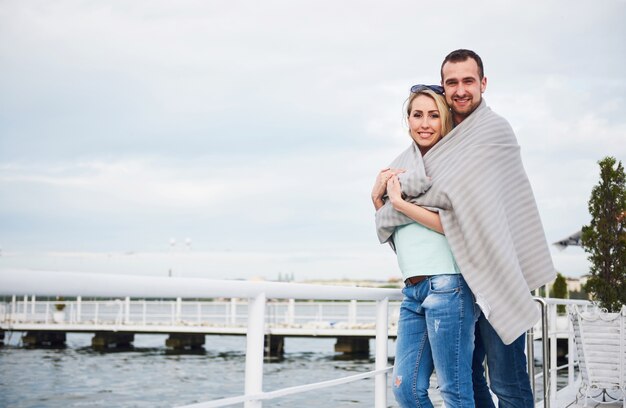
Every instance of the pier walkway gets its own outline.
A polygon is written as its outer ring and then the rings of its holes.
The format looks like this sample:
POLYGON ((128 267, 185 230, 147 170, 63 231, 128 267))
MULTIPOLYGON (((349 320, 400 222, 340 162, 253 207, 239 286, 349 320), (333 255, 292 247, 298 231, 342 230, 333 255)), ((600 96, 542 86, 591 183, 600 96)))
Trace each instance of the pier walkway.
MULTIPOLYGON (((44 300, 26 296, 18 298, 14 296, 8 301, 0 304, 0 331, 15 331, 28 333, 23 338, 25 345, 45 345, 62 344, 65 340, 65 333, 87 332, 96 333, 92 342, 94 347, 125 347, 131 344, 136 334, 170 334, 166 344, 173 348, 199 347, 205 343, 204 335, 246 335, 248 318, 248 300, 234 298, 226 300, 150 299, 96 299, 84 300, 80 297, 70 300, 44 300)), ((369 338, 375 338, 376 301, 298 301, 290 299, 283 301, 271 301, 266 304, 265 329, 267 352, 272 355, 280 354, 284 346, 284 337, 333 337, 337 339, 335 351, 347 353, 369 353, 369 338)), ((388 334, 390 338, 396 338, 396 325, 400 301, 390 302, 388 334)))
MULTIPOLYGON (((14 297, 0 304, 0 343, 2 331, 24 332, 23 343, 28 346, 49 345, 59 345, 65 342, 67 333, 95 333, 91 344, 96 348, 129 347, 137 334, 169 334, 166 345, 173 349, 194 348, 205 345, 205 335, 247 335, 248 299, 226 299, 191 300, 179 298, 173 299, 133 299, 129 297, 114 299, 95 299, 83 300, 80 296, 70 300, 46 300, 30 296, 14 297)), ((336 338, 335 351, 347 354, 361 354, 369 352, 369 339, 375 338, 376 301, 297 301, 290 299, 267 301, 265 317, 266 354, 274 356, 283 354, 285 337, 327 337, 336 338)), ((390 301, 389 305, 388 336, 391 340, 396 338, 400 301, 390 301)), ((560 333, 566 333, 568 323, 565 316, 558 316, 556 325, 560 333)), ((559 356, 566 353, 566 335, 559 335, 559 356)), ((535 338, 541 338, 541 330, 537 326, 535 338)))

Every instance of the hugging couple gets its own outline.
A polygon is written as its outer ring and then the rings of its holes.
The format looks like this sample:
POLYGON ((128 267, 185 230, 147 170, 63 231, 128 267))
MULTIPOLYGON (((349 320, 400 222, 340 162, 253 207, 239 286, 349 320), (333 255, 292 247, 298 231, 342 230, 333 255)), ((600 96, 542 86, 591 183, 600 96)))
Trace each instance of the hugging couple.
POLYGON ((553 280, 555 272, 531 187, 523 167, 515 134, 507 121, 492 111, 482 97, 487 85, 481 58, 472 50, 460 49, 447 54, 441 66, 441 85, 416 85, 411 88, 405 111, 412 144, 378 174, 372 192, 378 238, 381 243, 389 243, 396 254, 405 285, 399 320, 392 388, 396 399, 402 407, 433 407, 428 395, 429 381, 434 369, 446 408, 469 407, 486 408, 495 407, 490 390, 495 394, 500 408, 532 408, 534 404, 526 363, 524 333, 538 321, 540 314, 530 292, 553 280), (486 380, 483 365, 488 360, 489 387, 486 380))

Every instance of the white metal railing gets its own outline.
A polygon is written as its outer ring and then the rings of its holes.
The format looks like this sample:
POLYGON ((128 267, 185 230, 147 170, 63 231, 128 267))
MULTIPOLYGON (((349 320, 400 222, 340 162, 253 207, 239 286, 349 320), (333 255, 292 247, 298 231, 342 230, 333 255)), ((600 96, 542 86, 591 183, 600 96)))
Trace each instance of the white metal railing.
MULTIPOLYGON (((176 278, 52 272, 42 271, 0 270, 0 295, 47 296, 137 297, 188 298, 248 298, 248 310, 245 379, 245 395, 187 406, 197 408, 219 407, 242 403, 247 408, 261 408, 263 400, 359 380, 363 378, 375 377, 375 407, 382 408, 387 406, 387 373, 393 368, 388 365, 387 335, 389 300, 402 300, 401 290, 269 282, 230 281, 187 278, 176 278), (347 300, 376 301, 376 350, 375 369, 370 372, 318 383, 298 386, 270 392, 263 392, 264 337, 267 299, 347 300)), ((123 321, 124 313, 119 317, 123 321)))
POLYGON ((575 381, 576 362, 573 332, 571 324, 563 311, 563 319, 558 319, 558 306, 572 304, 587 305, 591 302, 584 300, 576 300, 549 298, 534 298, 539 303, 542 315, 541 321, 527 333, 527 352, 529 373, 534 396, 536 401, 536 380, 541 379, 543 386, 542 400, 544 408, 549 408, 556 405, 557 395, 557 379, 559 371, 567 369, 567 386, 573 385, 575 381), (534 374, 534 356, 533 347, 534 333, 538 328, 541 332, 542 350, 542 372, 534 374), (568 339, 568 364, 557 366, 557 339, 560 335, 568 339), (559 322, 566 322, 560 325, 559 322))
MULTIPOLYGON (((40 324, 63 323, 74 325, 122 325, 145 326, 148 331, 156 326, 172 326, 181 325, 187 327, 215 326, 224 327, 246 327, 248 299, 212 300, 163 299, 157 300, 123 298, 86 300, 81 296, 77 296, 75 300, 43 300, 33 295, 20 297, 14 296, 5 303, 0 302, 0 322, 8 325, 20 323, 40 324)), ((352 300, 348 302, 322 301, 298 301, 289 299, 285 301, 267 301, 266 323, 268 327, 315 328, 325 327, 360 328, 374 328, 376 302, 352 300)), ((390 302, 390 329, 394 329, 399 315, 400 301, 390 302)))

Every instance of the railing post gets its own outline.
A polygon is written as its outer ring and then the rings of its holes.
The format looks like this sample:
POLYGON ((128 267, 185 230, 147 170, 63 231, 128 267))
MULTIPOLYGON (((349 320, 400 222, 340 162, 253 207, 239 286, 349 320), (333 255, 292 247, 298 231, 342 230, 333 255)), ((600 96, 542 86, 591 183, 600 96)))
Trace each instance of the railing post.
MULTIPOLYGON (((245 374, 245 395, 257 394, 262 392, 263 380, 264 339, 265 325, 265 310, 266 298, 265 293, 260 293, 256 297, 248 299, 248 312, 247 335, 245 374)), ((244 403, 244 408, 262 408, 262 401, 248 401, 244 403)))
POLYGON ((236 324, 237 312, 237 298, 231 298, 230 301, 230 324, 234 326, 236 324))
POLYGON ((539 298, 534 298, 541 306, 542 339, 542 358, 543 364, 542 368, 543 374, 542 378, 543 384, 543 401, 544 405, 543 408, 550 408, 551 403, 550 398, 550 393, 548 380, 550 375, 549 358, 549 332, 548 327, 547 304, 543 299, 539 298))
POLYGON ((527 364, 528 374, 530 381, 531 389, 533 397, 533 401, 537 400, 536 399, 535 371, 534 364, 534 327, 531 327, 526 334, 526 342, 527 360, 527 364))
POLYGON ((287 324, 293 325, 295 322, 295 299, 289 299, 288 301, 287 324))
MULTIPOLYGON (((568 385, 574 384, 574 370, 575 360, 574 356, 576 352, 576 347, 573 335, 568 335, 568 385)), ((568 315, 568 329, 569 333, 574 333, 572 323, 568 315)))
POLYGON ((557 315, 557 308, 555 304, 550 304, 548 307, 549 315, 548 320, 549 328, 550 363, 550 388, 549 392, 550 398, 550 404, 556 404, 557 378, 557 329, 556 325, 557 315))
POLYGON ((125 311, 124 324, 129 324, 130 322, 130 297, 126 297, 125 300, 125 311))
POLYGON ((82 304, 82 298, 81 296, 77 296, 76 301, 76 322, 79 323, 81 322, 82 304))
MULTIPOLYGON (((385 298, 377 302, 376 323, 376 353, 375 366, 376 370, 387 368, 388 354, 388 298, 385 298)), ((375 375, 375 408, 385 408, 387 405, 387 373, 375 375)))
POLYGON ((175 325, 176 319, 176 302, 170 302, 170 323, 171 325, 175 325))
POLYGON ((143 299, 142 306, 142 324, 144 325, 146 324, 147 310, 147 303, 145 299, 143 299))
POLYGON ((179 296, 177 299, 176 297, 176 316, 175 320, 178 325, 182 320, 182 300, 179 296))
MULTIPOLYGON (((12 296, 11 305, 11 317, 10 321, 14 323, 15 321, 16 323, 17 311, 16 295, 14 295, 12 296)), ((47 322, 47 312, 46 314, 46 324, 47 322)))
POLYGON ((348 325, 351 327, 355 325, 356 325, 357 309, 357 301, 353 298, 350 302, 349 306, 348 321, 348 325))
POLYGON ((32 295, 31 298, 31 314, 33 319, 35 318, 35 314, 36 308, 35 310, 36 303, 36 299, 35 295, 32 295))

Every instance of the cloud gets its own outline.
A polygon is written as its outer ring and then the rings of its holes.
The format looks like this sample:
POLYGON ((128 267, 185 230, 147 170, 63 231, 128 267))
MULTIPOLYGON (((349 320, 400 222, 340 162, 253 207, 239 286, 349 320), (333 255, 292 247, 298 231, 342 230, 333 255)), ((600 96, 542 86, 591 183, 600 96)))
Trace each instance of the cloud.
MULTIPOLYGON (((53 201, 47 200, 48 204, 67 211, 78 211, 87 209, 97 213, 113 213, 126 210, 139 211, 151 211, 172 208, 191 209, 201 207, 209 209, 213 206, 219 196, 225 196, 226 183, 217 179, 199 179, 200 175, 194 175, 195 180, 191 180, 172 168, 164 168, 149 160, 130 160, 128 161, 106 162, 99 161, 83 162, 39 168, 13 166, 5 168, 0 179, 4 188, 10 191, 26 193, 30 190, 46 189, 51 191, 50 197, 53 201)), ((20 198, 14 196, 7 203, 15 202, 14 210, 19 208, 34 211, 41 207, 41 203, 33 202, 29 203, 27 197, 20 198)))
POLYGON ((23 216, 22 222, 37 230, 34 220, 53 215, 65 222, 93 225, 94 230, 112 228, 123 220, 124 230, 135 229, 137 234, 159 231, 163 237, 169 236, 173 224, 181 223, 199 242, 216 240, 215 233, 230 245, 233 240, 245 240, 245 233, 258 237, 254 242, 262 241, 279 243, 283 239, 303 242, 350 242, 352 233, 345 230, 353 227, 374 233, 370 224, 372 210, 368 192, 378 166, 372 168, 368 153, 357 151, 288 156, 267 159, 261 156, 231 161, 208 156, 201 160, 181 161, 164 158, 82 162, 52 166, 44 165, 6 165, 0 169, 0 191, 7 199, 0 204, 0 213, 23 216))
POLYGON ((555 240, 561 235, 565 236, 576 231, 589 220, 587 204, 592 188, 599 181, 599 168, 596 162, 606 156, 613 156, 622 161, 626 160, 626 145, 622 142, 626 131, 626 121, 619 112, 626 107, 626 102, 620 90, 626 83, 621 83, 613 89, 594 89, 590 84, 574 87, 570 86, 571 78, 547 76, 539 79, 535 85, 526 87, 518 86, 508 91, 500 88, 494 93, 488 88, 486 98, 493 109, 508 119, 516 132, 526 170, 533 186, 548 237, 555 240))
MULTIPOLYGON (((309 263, 336 275, 338 267, 375 275, 371 254, 388 256, 389 249, 376 243, 369 192, 376 173, 409 143, 401 108, 412 83, 438 83, 441 60, 448 51, 461 47, 476 49, 483 58, 488 79, 487 102, 515 128, 549 241, 568 235, 588 221, 586 200, 598 177, 596 162, 607 154, 626 159, 623 140, 626 80, 623 70, 626 2, 553 1, 536 8, 520 2, 448 2, 445 7, 429 7, 410 1, 373 2, 263 1, 204 2, 200 1, 98 2, 64 0, 53 3, 6 1, 0 5, 0 154, 0 239, 6 247, 65 251, 158 250, 173 237, 191 237, 199 250, 238 250, 249 254, 260 249, 289 251, 316 250, 309 263), (337 252, 356 254, 347 262, 330 261, 337 252)), ((304 265, 285 255, 283 264, 304 265)))

